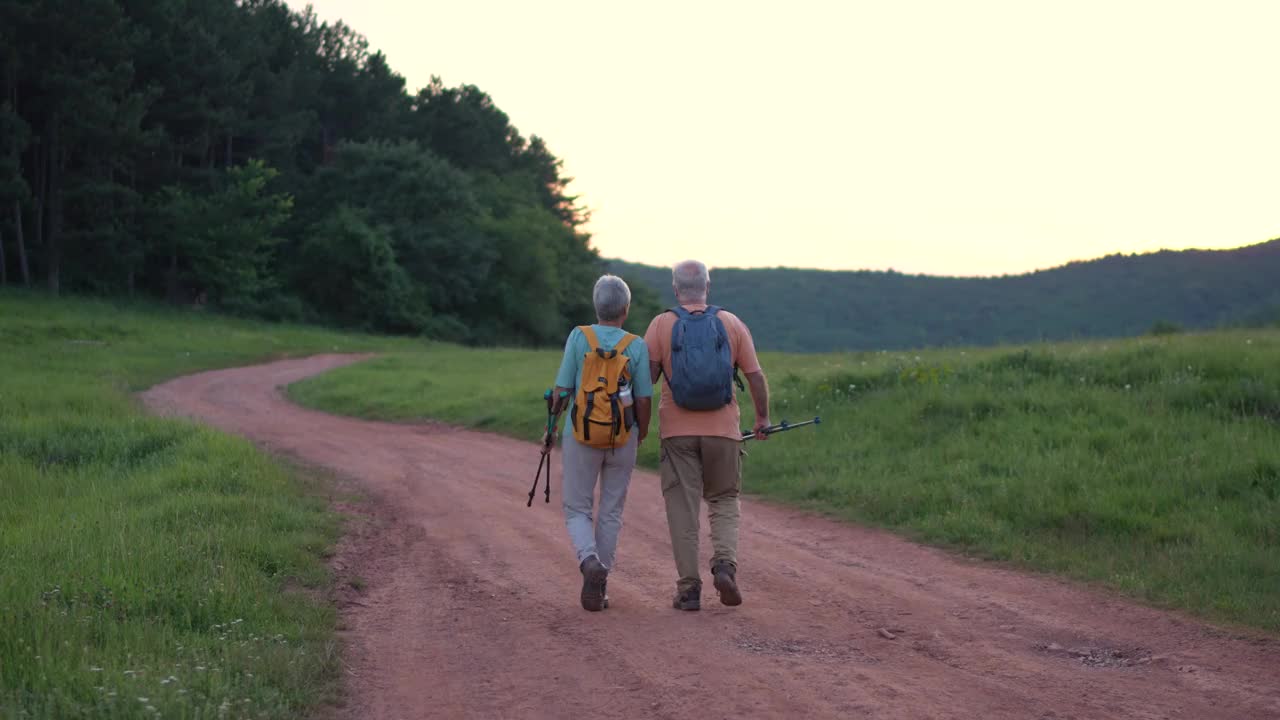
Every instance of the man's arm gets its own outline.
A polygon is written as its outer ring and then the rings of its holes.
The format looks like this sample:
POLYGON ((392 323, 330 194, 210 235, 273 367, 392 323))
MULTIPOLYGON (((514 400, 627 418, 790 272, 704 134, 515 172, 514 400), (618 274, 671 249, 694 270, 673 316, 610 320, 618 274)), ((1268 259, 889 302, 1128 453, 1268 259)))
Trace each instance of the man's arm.
MULTIPOLYGON (((576 388, 574 387, 577 371, 577 363, 581 361, 575 343, 576 338, 581 336, 581 331, 577 328, 570 332, 566 341, 565 348, 561 363, 554 382, 551 410, 556 414, 563 412, 569 403, 572 394, 576 388)), ((554 443, 554 438, 547 437, 548 433, 544 433, 543 441, 545 445, 549 439, 554 443)))
POLYGON ((634 403, 637 423, 639 428, 638 443, 642 443, 648 435, 652 409, 652 399, 648 397, 635 398, 634 403))
POLYGON ((664 354, 664 347, 668 337, 659 331, 660 320, 663 314, 659 314, 650 323, 644 337, 644 342, 648 356, 651 382, 656 385, 662 372, 661 358, 664 354))
POLYGON ((756 418, 754 428, 757 440, 766 440, 768 436, 761 431, 770 425, 769 414, 769 392, 767 379, 762 369, 751 373, 746 373, 746 379, 750 389, 750 393, 754 406, 756 418))

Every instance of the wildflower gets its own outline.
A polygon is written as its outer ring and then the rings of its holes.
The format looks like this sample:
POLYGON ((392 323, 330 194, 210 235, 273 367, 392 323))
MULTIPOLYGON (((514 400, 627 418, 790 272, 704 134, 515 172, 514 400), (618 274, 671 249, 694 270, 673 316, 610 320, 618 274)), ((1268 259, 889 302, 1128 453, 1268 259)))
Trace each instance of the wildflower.
POLYGON ((137 700, 143 703, 147 703, 149 702, 149 698, 145 697, 138 697, 137 700))

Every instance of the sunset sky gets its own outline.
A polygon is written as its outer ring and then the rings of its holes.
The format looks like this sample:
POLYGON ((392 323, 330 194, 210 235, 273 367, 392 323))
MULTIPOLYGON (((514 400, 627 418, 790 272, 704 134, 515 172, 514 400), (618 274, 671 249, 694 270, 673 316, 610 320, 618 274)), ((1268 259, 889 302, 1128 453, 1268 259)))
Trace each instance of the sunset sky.
POLYGON ((541 135, 575 180, 571 187, 594 213, 589 228, 602 255, 660 265, 694 256, 718 267, 792 266, 959 275, 1018 273, 1116 252, 1235 247, 1280 237, 1280 84, 1274 44, 1280 29, 1280 1, 949 2, 417 2, 381 0, 315 0, 320 18, 345 21, 383 51, 414 92, 437 74, 449 85, 474 84, 489 93, 524 135, 541 135))

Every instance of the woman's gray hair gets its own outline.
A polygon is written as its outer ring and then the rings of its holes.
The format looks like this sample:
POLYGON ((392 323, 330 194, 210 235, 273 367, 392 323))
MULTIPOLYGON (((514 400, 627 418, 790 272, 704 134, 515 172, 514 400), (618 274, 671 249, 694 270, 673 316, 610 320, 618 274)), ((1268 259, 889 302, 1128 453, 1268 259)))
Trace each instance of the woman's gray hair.
POLYGON ((609 274, 600 277, 596 283, 593 292, 593 302, 598 319, 602 322, 609 322, 621 319, 629 306, 631 301, 631 292, 627 284, 619 277, 609 274))
POLYGON ((704 263, 694 260, 686 260, 674 266, 672 271, 673 287, 677 298, 702 299, 706 298, 709 286, 709 273, 707 267, 704 263))

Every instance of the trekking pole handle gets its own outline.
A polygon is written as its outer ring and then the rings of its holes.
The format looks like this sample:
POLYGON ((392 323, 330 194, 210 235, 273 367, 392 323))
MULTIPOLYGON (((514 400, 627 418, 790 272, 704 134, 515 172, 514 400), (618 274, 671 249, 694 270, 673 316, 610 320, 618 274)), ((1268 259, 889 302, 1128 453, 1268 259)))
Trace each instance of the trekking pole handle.
MULTIPOLYGON (((547 407, 548 415, 545 428, 548 434, 548 439, 549 443, 555 442, 552 437, 555 433, 558 420, 559 413, 554 412, 555 402, 552 389, 547 389, 544 393, 543 397, 547 407)), ((563 399, 569 396, 568 391, 559 391, 558 398, 563 399)))
MULTIPOLYGON (((811 420, 795 423, 790 423, 784 420, 780 423, 764 428, 763 432, 767 435, 783 432, 807 425, 814 425, 821 424, 821 416, 816 416, 811 420)), ((755 432, 750 430, 743 430, 741 441, 747 441, 755 438, 755 432)))

